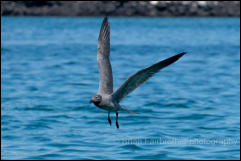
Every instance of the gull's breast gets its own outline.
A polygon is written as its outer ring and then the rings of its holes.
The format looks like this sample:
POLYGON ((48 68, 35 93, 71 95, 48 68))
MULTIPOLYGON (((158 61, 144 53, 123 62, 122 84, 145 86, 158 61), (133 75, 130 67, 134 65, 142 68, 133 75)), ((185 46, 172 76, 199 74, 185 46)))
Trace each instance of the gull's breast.
POLYGON ((104 95, 103 97, 102 95, 102 100, 98 107, 105 110, 112 112, 116 112, 118 110, 118 106, 117 108, 114 103, 113 104, 112 99, 110 95, 104 95))

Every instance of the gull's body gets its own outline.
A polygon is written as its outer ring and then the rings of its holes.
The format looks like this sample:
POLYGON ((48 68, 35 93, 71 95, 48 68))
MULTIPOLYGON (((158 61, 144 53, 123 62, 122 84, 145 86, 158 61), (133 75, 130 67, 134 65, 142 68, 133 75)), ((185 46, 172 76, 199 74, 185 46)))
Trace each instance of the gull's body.
POLYGON ((97 106, 102 109, 106 110, 110 112, 116 112, 120 110, 121 108, 119 104, 114 102, 112 99, 112 96, 111 95, 107 95, 99 93, 102 97, 102 100, 100 104, 98 105, 97 106))
POLYGON ((118 118, 118 111, 124 111, 130 113, 135 113, 121 107, 120 102, 125 97, 134 90, 163 68, 173 63, 186 53, 181 53, 152 65, 137 72, 128 77, 126 81, 113 93, 113 81, 112 70, 109 58, 110 52, 110 27, 106 16, 102 24, 98 40, 98 46, 97 59, 100 76, 99 88, 97 94, 92 96, 90 102, 92 102, 98 107, 107 111, 108 111, 108 121, 111 126, 110 112, 116 112, 116 125, 119 129, 118 118))

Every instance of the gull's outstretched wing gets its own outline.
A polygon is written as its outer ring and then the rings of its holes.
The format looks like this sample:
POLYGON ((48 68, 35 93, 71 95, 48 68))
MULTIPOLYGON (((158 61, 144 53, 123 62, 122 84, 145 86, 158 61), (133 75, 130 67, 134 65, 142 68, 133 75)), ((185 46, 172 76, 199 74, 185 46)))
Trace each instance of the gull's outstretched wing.
POLYGON ((156 73, 160 71, 163 68, 175 62, 176 61, 185 54, 184 52, 177 55, 176 55, 164 60, 150 66, 139 71, 135 73, 129 77, 127 79, 112 95, 113 101, 115 101, 119 103, 122 99, 138 87, 146 81, 156 73))
POLYGON ((110 52, 110 28, 107 17, 105 17, 102 24, 98 40, 98 44, 97 59, 99 69, 100 77, 99 88, 98 93, 101 94, 112 94, 113 90, 113 83, 112 70, 109 58, 110 52))

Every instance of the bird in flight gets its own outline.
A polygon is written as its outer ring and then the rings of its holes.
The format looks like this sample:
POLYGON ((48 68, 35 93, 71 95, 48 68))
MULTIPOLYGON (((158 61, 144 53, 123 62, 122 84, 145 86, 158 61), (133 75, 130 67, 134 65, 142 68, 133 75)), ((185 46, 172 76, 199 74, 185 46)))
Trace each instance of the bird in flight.
POLYGON ((118 119, 118 111, 122 111, 127 112, 132 114, 133 112, 126 109, 122 107, 119 103, 130 93, 146 81, 156 73, 167 66, 175 62, 185 54, 185 52, 176 55, 169 58, 156 63, 137 72, 128 77, 122 84, 114 93, 113 90, 113 82, 112 69, 111 64, 109 59, 110 53, 110 26, 108 22, 108 18, 105 17, 102 24, 99 35, 98 40, 97 62, 98 64, 100 79, 99 84, 99 88, 97 94, 93 95, 90 100, 90 103, 94 103, 94 105, 104 110, 108 111, 108 121, 111 126, 110 112, 116 112, 116 127, 119 128, 118 119))

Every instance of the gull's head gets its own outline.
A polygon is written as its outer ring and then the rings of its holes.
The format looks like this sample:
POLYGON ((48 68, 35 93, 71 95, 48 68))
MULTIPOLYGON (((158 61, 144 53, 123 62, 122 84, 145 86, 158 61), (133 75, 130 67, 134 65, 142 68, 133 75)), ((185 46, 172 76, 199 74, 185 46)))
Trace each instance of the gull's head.
POLYGON ((102 99, 101 95, 95 94, 97 95, 94 95, 92 96, 90 101, 88 102, 91 103, 95 103, 93 104, 98 105, 102 100, 102 99))

